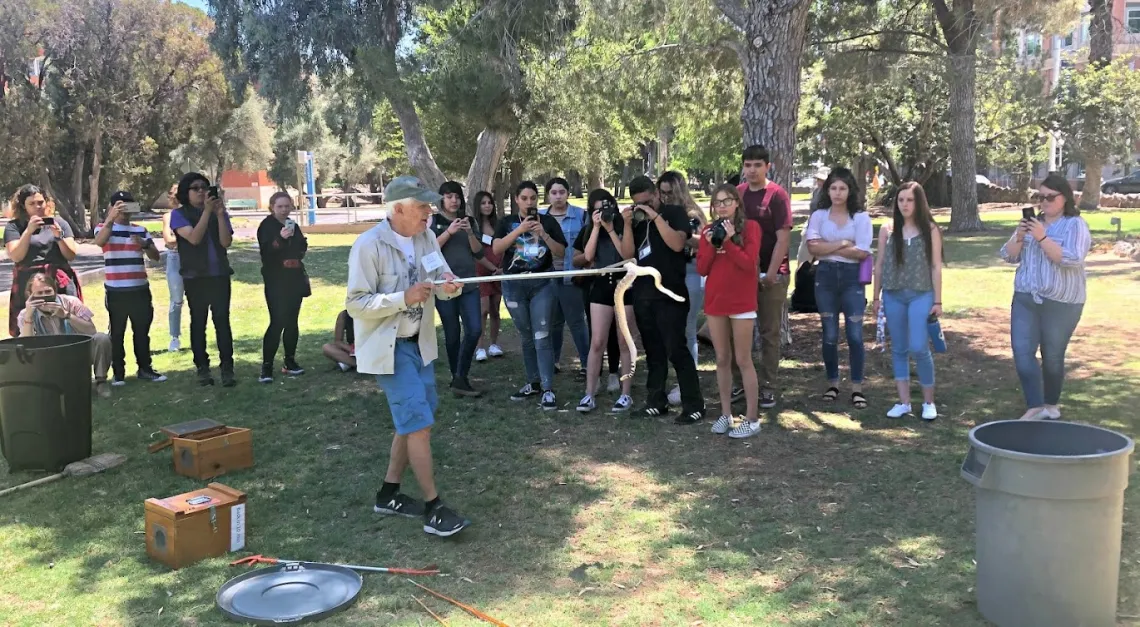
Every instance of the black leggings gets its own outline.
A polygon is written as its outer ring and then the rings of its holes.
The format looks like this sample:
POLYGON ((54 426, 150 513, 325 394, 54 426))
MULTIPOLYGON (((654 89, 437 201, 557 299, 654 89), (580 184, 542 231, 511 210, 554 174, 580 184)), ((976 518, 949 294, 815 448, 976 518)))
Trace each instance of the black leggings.
MULTIPOLYGON (((620 370, 620 356, 618 340, 617 322, 615 317, 610 326, 606 352, 608 363, 609 374, 618 374, 620 370)), ((589 301, 590 288, 586 286, 583 290, 587 326, 592 335, 591 308, 591 304, 589 301)))
POLYGON ((284 343, 284 355, 286 362, 294 362, 299 335, 298 319, 303 299, 298 285, 292 285, 293 281, 287 280, 267 280, 265 284, 265 297, 270 316, 270 321, 263 339, 263 364, 272 366, 280 343, 284 343))

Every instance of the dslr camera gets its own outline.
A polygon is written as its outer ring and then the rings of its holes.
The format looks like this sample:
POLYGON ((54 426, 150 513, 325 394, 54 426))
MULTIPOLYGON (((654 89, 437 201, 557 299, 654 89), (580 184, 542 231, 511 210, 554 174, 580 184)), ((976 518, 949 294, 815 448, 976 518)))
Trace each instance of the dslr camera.
POLYGON ((603 201, 600 211, 602 221, 608 223, 612 223, 618 214, 618 208, 616 202, 607 199, 603 201))
POLYGON ((710 227, 710 242, 718 249, 722 247, 727 236, 724 218, 720 218, 713 222, 713 223, 710 227))

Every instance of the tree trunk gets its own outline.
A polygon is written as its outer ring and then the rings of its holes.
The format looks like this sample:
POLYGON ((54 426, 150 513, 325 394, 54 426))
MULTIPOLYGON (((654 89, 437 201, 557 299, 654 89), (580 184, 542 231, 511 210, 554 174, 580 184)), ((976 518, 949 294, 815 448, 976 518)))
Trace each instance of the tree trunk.
POLYGON ((509 132, 487 127, 479 134, 475 154, 469 168, 466 180, 468 197, 473 196, 475 192, 491 190, 495 174, 498 169, 511 137, 509 132))
POLYGON ((501 204, 505 213, 513 213, 516 209, 514 201, 514 192, 517 187, 522 181, 525 167, 521 161, 513 160, 508 164, 508 183, 502 197, 503 201, 501 204))
POLYGON ((745 91, 741 116, 743 128, 743 147, 759 144, 767 148, 771 156, 772 168, 768 177, 789 189, 792 182, 800 95, 801 69, 806 31, 806 21, 811 3, 806 0, 749 0, 743 8, 743 22, 744 42, 738 51, 744 75, 745 91))
POLYGON ((669 170, 670 158, 670 144, 674 136, 674 128, 670 125, 666 125, 658 130, 657 148, 658 162, 658 176, 669 170))
POLYGON ((83 179, 83 173, 86 164, 85 155, 85 150, 78 149, 72 163, 71 182, 69 193, 69 199, 72 207, 77 215, 77 221, 78 225, 82 225, 86 223, 86 217, 83 199, 83 191, 82 187, 83 179))
MULTIPOLYGON (((1090 37, 1089 59, 1090 63, 1089 71, 1097 71, 1111 62, 1113 54, 1112 30, 1113 24, 1112 16, 1114 0, 1089 0, 1092 16, 1089 29, 1090 37)), ((1101 191, 1102 171, 1109 155, 1087 154, 1085 160, 1085 181, 1079 204, 1080 210, 1096 210, 1099 205, 1101 191)))
POLYGON ((571 169, 566 173, 566 177, 570 186, 569 193, 574 197, 580 199, 584 197, 582 181, 582 177, 580 171, 576 169, 571 169))
POLYGON ((91 172, 89 176, 89 210, 87 218, 87 225, 92 234, 99 219, 99 209, 100 205, 99 188, 100 181, 103 143, 103 136, 101 124, 97 122, 93 132, 94 138, 92 148, 92 157, 91 172))
POLYGON ((603 185, 600 173, 595 169, 590 169, 587 174, 587 186, 590 190, 599 189, 603 185))
POLYGON ((967 231, 976 231, 984 229, 978 209, 976 178, 975 111, 976 56, 972 51, 968 54, 951 54, 948 58, 950 69, 950 99, 949 108, 951 124, 951 165, 952 169, 951 194, 951 213, 950 230, 958 232, 967 231))
POLYGON ((446 177, 438 166, 426 142, 419 117, 413 102, 404 92, 394 90, 389 92, 388 99, 399 122, 401 128, 409 162, 416 174, 429 189, 437 189, 446 181, 446 177))

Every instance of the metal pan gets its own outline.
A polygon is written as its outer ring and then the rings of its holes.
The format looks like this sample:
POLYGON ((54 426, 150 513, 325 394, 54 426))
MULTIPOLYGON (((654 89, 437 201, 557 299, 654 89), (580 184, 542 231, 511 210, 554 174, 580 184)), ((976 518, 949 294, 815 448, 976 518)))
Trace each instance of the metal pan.
POLYGON ((226 582, 216 595, 217 608, 227 617, 239 622, 265 625, 294 624, 318 620, 347 609, 357 600, 362 588, 362 578, 360 574, 346 567, 324 564, 290 562, 245 573, 226 582))

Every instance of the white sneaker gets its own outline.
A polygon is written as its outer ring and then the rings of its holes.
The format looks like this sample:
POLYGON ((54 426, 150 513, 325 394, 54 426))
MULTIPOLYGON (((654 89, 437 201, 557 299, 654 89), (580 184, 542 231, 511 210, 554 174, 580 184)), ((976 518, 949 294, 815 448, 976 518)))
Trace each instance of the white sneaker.
POLYGON ((504 353, 502 349, 496 344, 492 344, 488 349, 488 355, 491 357, 501 357, 504 353))
POLYGON ((677 385, 668 393, 667 397, 667 401, 670 406, 680 406, 682 401, 681 400, 681 395, 679 385, 677 385))
POLYGON ((911 413, 912 409, 911 404, 895 404, 893 408, 886 413, 887 417, 892 418, 900 418, 911 413))
POLYGON ((622 395, 617 400, 611 410, 613 412, 628 412, 631 408, 633 403, 632 398, 628 395, 622 395))
POLYGON ((752 422, 744 420, 727 434, 731 438, 740 439, 750 437, 759 433, 761 429, 761 424, 759 420, 752 422))
POLYGON ((592 395, 587 395, 583 397, 577 407, 577 412, 586 413, 593 411, 596 407, 596 403, 592 395))
POLYGON ((722 435, 727 433, 734 425, 734 418, 730 416, 722 415, 713 423, 711 430, 712 434, 722 435))
POLYGON ((1047 420, 1059 420, 1061 417, 1061 412, 1059 407, 1051 407, 1047 406, 1044 408, 1045 418, 1047 420))
POLYGON ((924 403, 922 407, 922 412, 921 416, 923 420, 931 421, 937 418, 938 416, 936 405, 932 403, 928 404, 924 403))
POLYGON ((342 362, 337 362, 337 366, 339 367, 342 372, 347 372, 350 368, 348 365, 342 362))
POLYGON ((482 348, 478 348, 475 353, 475 357, 474 358, 476 362, 482 362, 487 360, 488 356, 487 351, 482 348))
POLYGON ((608 379, 607 390, 608 393, 613 393, 619 391, 621 387, 619 376, 615 374, 610 374, 608 379))
POLYGON ((179 337, 172 337, 168 349, 169 352, 179 352, 181 348, 180 339, 179 337))

